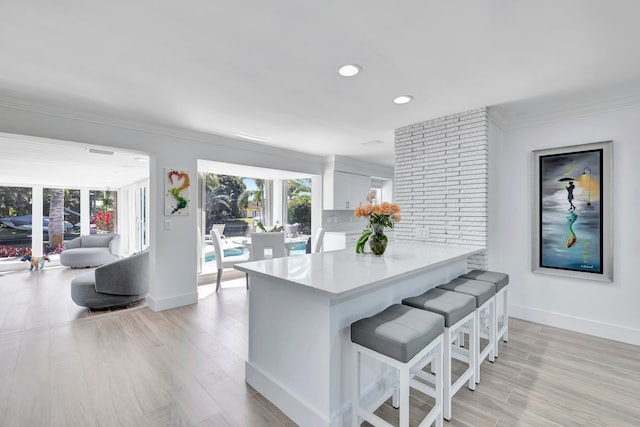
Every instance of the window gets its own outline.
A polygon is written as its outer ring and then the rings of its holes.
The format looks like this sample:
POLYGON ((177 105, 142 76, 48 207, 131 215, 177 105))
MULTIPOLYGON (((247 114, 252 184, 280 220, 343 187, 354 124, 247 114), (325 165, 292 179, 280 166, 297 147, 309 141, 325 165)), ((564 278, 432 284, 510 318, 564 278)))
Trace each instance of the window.
POLYGON ((287 224, 301 224, 297 232, 301 234, 311 235, 311 178, 302 178, 287 181, 288 185, 287 194, 288 198, 287 207, 287 224))
POLYGON ((43 253, 47 254, 61 251, 63 242, 73 239, 79 235, 80 227, 80 190, 74 189, 59 189, 45 188, 43 191, 43 253), (58 224, 54 223, 57 217, 61 222, 58 224))
POLYGON ((113 191, 90 190, 90 204, 91 232, 104 233, 113 233, 117 231, 117 192, 113 191))
POLYGON ((31 249, 32 207, 32 189, 29 187, 11 187, 5 186, 0 188, 0 258, 10 258, 22 256, 31 249))

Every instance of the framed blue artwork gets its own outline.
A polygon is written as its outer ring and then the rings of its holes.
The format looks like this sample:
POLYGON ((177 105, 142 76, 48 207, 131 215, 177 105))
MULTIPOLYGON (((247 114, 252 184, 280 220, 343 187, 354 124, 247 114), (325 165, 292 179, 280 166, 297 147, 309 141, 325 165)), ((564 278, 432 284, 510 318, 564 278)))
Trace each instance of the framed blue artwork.
POLYGON ((613 282, 612 225, 612 141, 533 151, 533 229, 532 270, 537 273, 549 274, 609 282, 613 282))

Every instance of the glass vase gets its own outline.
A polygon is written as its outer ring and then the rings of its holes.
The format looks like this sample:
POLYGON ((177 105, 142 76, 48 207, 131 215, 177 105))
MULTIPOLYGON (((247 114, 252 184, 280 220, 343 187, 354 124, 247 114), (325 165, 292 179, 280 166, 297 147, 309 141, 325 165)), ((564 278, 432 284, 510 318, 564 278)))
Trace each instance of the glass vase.
POLYGON ((383 255, 386 249, 388 241, 387 237, 384 233, 384 226, 376 225, 372 225, 373 232, 369 238, 369 245, 371 250, 373 254, 378 256, 383 255))

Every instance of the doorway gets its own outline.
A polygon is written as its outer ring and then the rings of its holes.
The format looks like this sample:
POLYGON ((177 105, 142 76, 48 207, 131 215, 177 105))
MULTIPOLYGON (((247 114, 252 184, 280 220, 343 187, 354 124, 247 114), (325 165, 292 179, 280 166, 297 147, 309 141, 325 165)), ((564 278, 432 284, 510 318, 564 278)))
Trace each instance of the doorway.
MULTIPOLYGON (((316 203, 321 206, 321 194, 313 194, 312 187, 313 175, 294 172, 199 160, 198 165, 199 186, 198 209, 199 240, 198 245, 199 284, 205 284, 216 279, 217 271, 211 231, 215 226, 221 236, 225 255, 238 256, 245 254, 249 249, 241 240, 259 229, 265 231, 278 230, 299 238, 300 244, 292 245, 289 249, 289 255, 300 255, 306 253, 306 241, 302 240, 304 236, 310 237, 314 229, 320 226, 321 218, 311 207, 316 203)), ((225 270, 223 280, 227 277, 235 277, 234 272, 225 270)))

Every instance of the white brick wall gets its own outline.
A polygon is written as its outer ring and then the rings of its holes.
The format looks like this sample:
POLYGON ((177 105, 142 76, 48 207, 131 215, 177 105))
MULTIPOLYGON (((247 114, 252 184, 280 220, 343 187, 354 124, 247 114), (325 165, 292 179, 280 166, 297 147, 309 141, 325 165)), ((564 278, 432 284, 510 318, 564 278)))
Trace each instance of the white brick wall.
MULTIPOLYGON (((488 135, 489 123, 487 107, 406 126, 395 130, 395 146, 396 160, 394 180, 394 201, 402 207, 402 221, 395 225, 395 239, 448 243, 463 245, 487 246, 488 199, 488 135)), ((486 251, 469 259, 468 268, 486 269, 488 265, 487 255, 486 251)))

